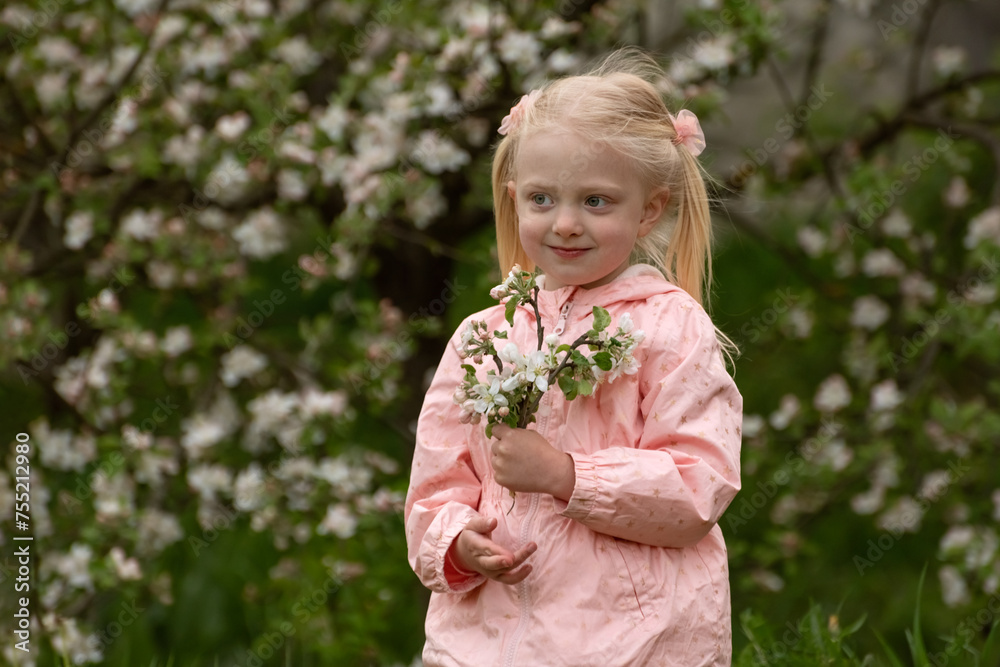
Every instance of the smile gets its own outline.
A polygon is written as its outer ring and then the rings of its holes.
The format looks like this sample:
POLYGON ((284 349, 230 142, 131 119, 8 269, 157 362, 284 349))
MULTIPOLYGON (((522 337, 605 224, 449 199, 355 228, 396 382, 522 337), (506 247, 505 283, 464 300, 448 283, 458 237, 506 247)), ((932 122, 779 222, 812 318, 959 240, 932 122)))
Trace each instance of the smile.
POLYGON ((566 248, 551 246, 549 246, 550 250, 555 254, 560 257, 568 259, 576 258, 581 256, 589 250, 588 248, 566 248))

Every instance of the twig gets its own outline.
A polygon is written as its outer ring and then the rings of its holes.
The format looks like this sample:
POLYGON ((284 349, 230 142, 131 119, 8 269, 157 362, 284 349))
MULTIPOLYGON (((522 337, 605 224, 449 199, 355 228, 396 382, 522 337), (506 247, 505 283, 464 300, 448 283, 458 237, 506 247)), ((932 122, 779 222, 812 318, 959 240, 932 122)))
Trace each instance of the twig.
POLYGON ((929 38, 930 32, 934 17, 940 5, 940 0, 932 0, 921 15, 908 66, 908 70, 905 82, 905 89, 904 94, 906 99, 913 99, 917 92, 919 85, 920 68, 929 38))
POLYGON ((811 93, 812 87, 820 67, 822 54, 829 28, 830 18, 830 0, 824 0, 818 10, 819 14, 812 37, 812 44, 807 62, 805 75, 798 105, 802 106, 806 104, 811 93))

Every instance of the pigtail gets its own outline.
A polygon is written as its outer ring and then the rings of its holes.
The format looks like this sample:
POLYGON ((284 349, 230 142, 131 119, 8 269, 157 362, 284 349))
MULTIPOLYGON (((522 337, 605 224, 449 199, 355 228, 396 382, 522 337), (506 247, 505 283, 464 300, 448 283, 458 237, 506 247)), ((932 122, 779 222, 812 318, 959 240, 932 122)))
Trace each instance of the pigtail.
POLYGON ((712 227, 707 193, 699 164, 685 147, 677 147, 677 152, 681 161, 681 191, 675 194, 677 201, 677 215, 671 240, 666 250, 664 265, 676 284, 687 292, 708 310, 712 276, 711 257, 712 227))
POLYGON ((498 259, 501 279, 507 275, 514 264, 519 264, 523 270, 531 271, 534 269, 534 263, 528 258, 521 245, 519 237, 518 221, 515 204, 508 193, 507 184, 512 178, 515 143, 511 137, 504 137, 497 146, 493 160, 492 173, 493 206, 496 225, 498 259))

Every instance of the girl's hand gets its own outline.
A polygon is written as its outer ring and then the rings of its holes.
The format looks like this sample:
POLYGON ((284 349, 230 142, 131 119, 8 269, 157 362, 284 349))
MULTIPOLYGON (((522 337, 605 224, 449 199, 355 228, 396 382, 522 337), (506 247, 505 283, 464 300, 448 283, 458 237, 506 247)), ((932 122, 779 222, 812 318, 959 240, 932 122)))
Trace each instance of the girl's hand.
POLYGON ((474 571, 490 579, 509 585, 517 584, 528 576, 532 570, 532 566, 523 562, 538 549, 533 541, 513 553, 489 539, 497 524, 497 519, 479 516, 472 519, 454 541, 451 547, 454 558, 459 566, 467 570, 474 571))
POLYGON ((575 465, 571 456, 554 448, 545 438, 534 431, 523 429, 514 429, 499 423, 491 430, 495 439, 491 447, 491 463, 497 483, 514 492, 543 492, 565 501, 569 501, 575 486, 575 465))

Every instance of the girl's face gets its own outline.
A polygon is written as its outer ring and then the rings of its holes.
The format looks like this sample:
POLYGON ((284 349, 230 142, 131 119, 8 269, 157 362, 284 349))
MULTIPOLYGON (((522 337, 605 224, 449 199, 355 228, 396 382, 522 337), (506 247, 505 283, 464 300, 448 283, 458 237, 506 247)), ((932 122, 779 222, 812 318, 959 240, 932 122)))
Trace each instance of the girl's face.
POLYGON ((517 180, 508 182, 508 192, 514 201, 518 217, 520 242, 526 254, 546 274, 545 289, 575 285, 590 289, 610 282, 625 269, 637 238, 647 235, 658 221, 669 198, 668 192, 664 190, 648 194, 631 164, 620 154, 602 143, 594 142, 568 131, 539 132, 524 138, 515 165, 517 180))

